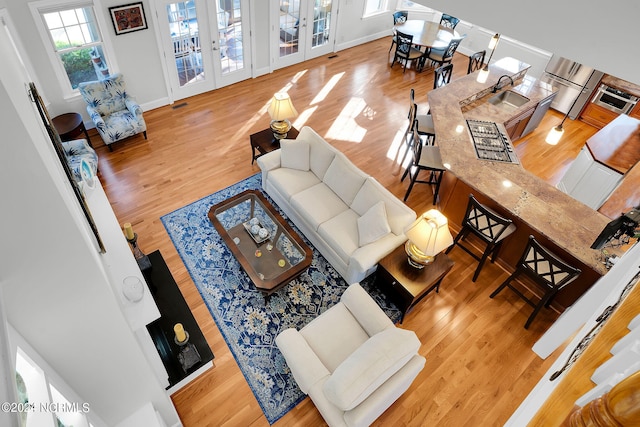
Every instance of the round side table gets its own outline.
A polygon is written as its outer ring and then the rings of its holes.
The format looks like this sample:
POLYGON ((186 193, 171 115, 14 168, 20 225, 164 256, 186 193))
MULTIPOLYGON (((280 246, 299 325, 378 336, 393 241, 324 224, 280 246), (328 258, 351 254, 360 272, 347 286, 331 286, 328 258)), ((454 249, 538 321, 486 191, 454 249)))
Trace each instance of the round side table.
POLYGON ((67 141, 75 139, 79 135, 83 133, 89 145, 93 148, 92 144, 87 131, 84 125, 82 117, 79 113, 71 112, 73 113, 67 113, 57 116, 52 119, 52 123, 59 135, 62 141, 67 141))

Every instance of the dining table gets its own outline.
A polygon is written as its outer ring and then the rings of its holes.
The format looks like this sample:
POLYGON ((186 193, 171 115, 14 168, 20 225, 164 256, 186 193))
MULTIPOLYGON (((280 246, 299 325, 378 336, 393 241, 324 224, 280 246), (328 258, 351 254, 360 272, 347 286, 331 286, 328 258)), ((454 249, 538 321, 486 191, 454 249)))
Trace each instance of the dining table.
POLYGON ((426 48, 428 49, 433 48, 444 48, 448 46, 452 38, 459 37, 459 34, 453 29, 442 26, 439 22, 422 20, 407 20, 402 24, 394 25, 394 31, 399 31, 405 34, 413 36, 412 44, 426 48))

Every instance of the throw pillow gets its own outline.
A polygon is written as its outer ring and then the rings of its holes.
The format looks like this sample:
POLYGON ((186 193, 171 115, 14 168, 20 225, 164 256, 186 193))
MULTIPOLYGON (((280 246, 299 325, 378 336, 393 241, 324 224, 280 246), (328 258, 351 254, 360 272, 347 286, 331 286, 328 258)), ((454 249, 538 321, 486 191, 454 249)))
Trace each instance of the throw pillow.
POLYGON ((284 139, 280 141, 281 149, 281 166, 285 168, 300 170, 305 171, 309 171, 310 167, 309 154, 309 143, 305 141, 291 140, 284 139))
POLYGON ((365 214, 358 218, 357 222, 359 237, 359 246, 361 247, 374 242, 386 235, 391 231, 391 229, 388 223, 384 201, 380 201, 372 206, 365 214))

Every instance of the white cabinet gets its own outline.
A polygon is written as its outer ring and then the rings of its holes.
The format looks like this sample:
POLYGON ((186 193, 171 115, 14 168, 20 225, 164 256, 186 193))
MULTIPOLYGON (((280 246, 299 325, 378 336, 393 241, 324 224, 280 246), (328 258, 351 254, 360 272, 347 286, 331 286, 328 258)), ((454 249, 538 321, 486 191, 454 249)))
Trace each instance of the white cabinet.
POLYGON ((557 186, 562 191, 585 204, 593 209, 597 210, 606 200, 621 180, 623 175, 594 160, 594 159, 586 145, 581 151, 576 159, 572 164, 557 186))

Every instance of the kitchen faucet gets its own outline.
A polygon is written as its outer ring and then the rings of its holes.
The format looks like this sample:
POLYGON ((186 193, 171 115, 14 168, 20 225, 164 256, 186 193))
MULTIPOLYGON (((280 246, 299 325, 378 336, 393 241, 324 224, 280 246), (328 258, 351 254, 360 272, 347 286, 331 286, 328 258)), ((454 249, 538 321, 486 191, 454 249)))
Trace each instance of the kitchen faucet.
POLYGON ((493 87, 492 92, 492 93, 496 93, 501 87, 500 85, 503 78, 505 77, 509 79, 511 83, 511 86, 514 86, 514 82, 511 76, 507 75, 502 75, 499 79, 495 86, 493 87))

